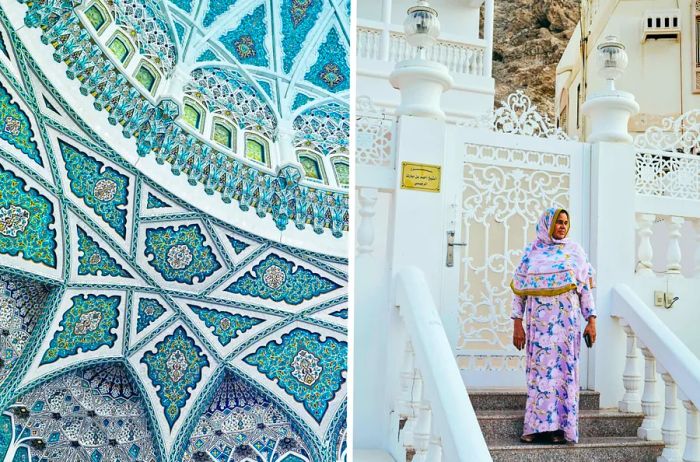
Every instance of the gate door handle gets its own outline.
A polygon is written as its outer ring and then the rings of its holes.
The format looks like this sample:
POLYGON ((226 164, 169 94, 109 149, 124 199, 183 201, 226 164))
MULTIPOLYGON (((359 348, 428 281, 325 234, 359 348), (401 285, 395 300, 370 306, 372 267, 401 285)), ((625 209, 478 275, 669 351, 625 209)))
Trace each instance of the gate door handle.
POLYGON ((467 243, 454 243, 455 235, 455 231, 447 231, 447 246, 446 267, 454 267, 454 246, 467 246, 467 243))

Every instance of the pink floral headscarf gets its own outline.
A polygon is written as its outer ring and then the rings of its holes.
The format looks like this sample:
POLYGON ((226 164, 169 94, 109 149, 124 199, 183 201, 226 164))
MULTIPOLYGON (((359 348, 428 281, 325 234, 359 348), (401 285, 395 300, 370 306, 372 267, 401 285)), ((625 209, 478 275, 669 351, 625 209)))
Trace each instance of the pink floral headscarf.
POLYGON ((514 293, 523 296, 539 295, 544 296, 552 296, 561 294, 575 289, 580 294, 586 285, 594 287, 593 276, 594 272, 582 247, 566 238, 556 240, 553 236, 554 224, 561 212, 569 213, 562 209, 549 208, 542 215, 536 227, 537 238, 527 247, 520 263, 515 272, 511 286, 514 293))

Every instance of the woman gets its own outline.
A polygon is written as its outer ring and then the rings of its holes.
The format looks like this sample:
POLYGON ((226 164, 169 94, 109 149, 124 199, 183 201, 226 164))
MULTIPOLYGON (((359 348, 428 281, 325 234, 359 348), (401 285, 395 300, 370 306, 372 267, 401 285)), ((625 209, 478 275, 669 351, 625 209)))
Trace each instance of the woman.
POLYGON ((526 348, 526 370, 528 391, 523 433, 520 440, 529 444, 539 436, 547 437, 552 443, 578 442, 578 410, 579 384, 578 363, 581 337, 579 311, 588 322, 583 334, 590 335, 591 343, 595 341, 596 333, 595 323, 596 315, 591 290, 593 286, 593 269, 580 245, 567 239, 569 228, 569 215, 566 210, 550 208, 545 211, 536 227, 537 238, 526 248, 525 253, 515 273, 511 286, 514 293, 512 316, 514 320, 513 344, 518 349, 526 348))

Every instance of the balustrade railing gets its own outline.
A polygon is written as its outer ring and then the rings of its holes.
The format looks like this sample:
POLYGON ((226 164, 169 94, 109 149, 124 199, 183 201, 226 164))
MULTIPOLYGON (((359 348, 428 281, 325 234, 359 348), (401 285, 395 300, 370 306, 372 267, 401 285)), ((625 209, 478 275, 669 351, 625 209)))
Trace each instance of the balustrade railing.
POLYGON ((625 394, 619 404, 620 410, 627 412, 641 409, 645 417, 638 431, 638 437, 648 440, 663 439, 665 447, 659 460, 666 462, 691 462, 700 461, 700 414, 697 409, 700 404, 700 360, 653 312, 627 285, 619 284, 613 288, 612 316, 618 319, 623 326, 627 337, 627 351, 623 379, 625 394), (657 393, 658 370, 664 383, 663 421, 659 422, 661 400, 657 393), (682 436, 679 418, 679 399, 686 411, 686 433, 682 436), (637 349, 641 349, 644 360, 643 392, 640 397, 639 391, 642 387, 642 375, 638 372, 637 349))
MULTIPOLYGON (((417 49, 408 44, 404 33, 397 30, 391 30, 386 35, 382 29, 360 25, 357 29, 357 55, 359 59, 383 60, 394 63, 416 57, 417 49)), ((446 40, 438 40, 434 46, 425 50, 425 58, 438 62, 446 66, 451 73, 484 76, 484 55, 486 48, 486 43, 464 43, 446 40)))
POLYGON ((407 460, 406 455, 412 455, 412 462, 485 462, 492 461, 435 304, 423 274, 416 268, 410 267, 402 270, 397 277, 396 301, 402 321, 402 335, 404 347, 399 383, 399 392, 395 404, 395 417, 393 421, 398 437, 392 450, 395 460, 407 460))

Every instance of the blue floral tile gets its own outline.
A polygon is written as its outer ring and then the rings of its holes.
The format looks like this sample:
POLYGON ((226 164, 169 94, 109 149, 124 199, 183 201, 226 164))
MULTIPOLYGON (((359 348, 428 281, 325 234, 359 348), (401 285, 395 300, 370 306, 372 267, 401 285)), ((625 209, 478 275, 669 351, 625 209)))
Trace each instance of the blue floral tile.
POLYGON ((220 37, 219 40, 227 50, 233 54, 240 63, 263 67, 269 67, 269 62, 268 57, 264 42, 267 32, 267 22, 265 6, 261 5, 251 13, 245 16, 241 21, 240 25, 234 30, 228 32, 220 37))
POLYGON ((34 140, 35 135, 33 131, 28 117, 18 104, 12 102, 12 96, 0 81, 0 137, 7 142, 18 149, 39 165, 43 167, 43 162, 36 143, 34 140))
POLYGON ((214 54, 212 50, 208 49, 207 48, 196 60, 196 62, 217 61, 220 59, 214 54))
POLYGON ((251 245, 231 236, 227 235, 226 237, 227 237, 237 256, 251 245))
POLYGON ((348 347, 346 342, 329 337, 324 341, 320 341, 320 334, 297 328, 283 335, 279 343, 274 341, 258 348, 256 352, 244 358, 246 363, 255 367, 268 378, 274 381, 297 401, 303 403, 304 407, 318 423, 322 421, 329 404, 345 381, 342 375, 346 370, 347 351, 348 347))
POLYGON ((57 246, 56 231, 49 228, 55 221, 53 204, 32 187, 28 189, 25 181, 0 165, 0 253, 15 256, 22 254, 22 258, 26 260, 44 264, 52 268, 57 268, 57 259, 56 250, 57 246))
POLYGON ((349 89, 349 76, 348 53, 344 45, 341 41, 337 29, 331 29, 324 42, 319 49, 319 55, 317 60, 305 76, 305 79, 313 83, 322 88, 332 92, 339 92, 349 89))
POLYGON ((330 313, 330 315, 336 317, 347 320, 348 318, 348 309, 346 308, 339 310, 332 313, 330 313))
POLYGON ((217 0, 215 1, 210 1, 202 22, 205 27, 208 27, 214 23, 218 17, 226 12, 229 8, 235 4, 237 0, 217 0))
POLYGON ((140 333, 164 314, 166 310, 157 300, 149 298, 143 298, 139 300, 137 312, 137 319, 136 332, 140 333))
POLYGON ((283 0, 281 5, 282 27, 283 67, 285 73, 289 73, 294 65, 295 59, 301 50, 311 29, 314 27, 323 7, 323 0, 283 0))
POLYGON ((313 100, 314 99, 310 97, 305 94, 301 93, 297 93, 293 102, 291 109, 294 111, 299 108, 303 106, 309 102, 313 100))
POLYGON ((146 208, 149 209, 166 208, 170 208, 171 206, 157 197, 150 193, 147 194, 147 199, 146 208))
POLYGON ((78 259, 79 263, 78 270, 78 275, 88 275, 99 276, 98 271, 101 272, 101 276, 110 276, 132 278, 131 274, 120 266, 115 259, 108 254, 108 252, 103 249, 81 228, 77 226, 78 242, 78 250, 83 253, 78 259))
POLYGON ((59 325, 61 329, 56 332, 50 344, 41 361, 41 365, 50 364, 60 359, 75 355, 79 350, 83 352, 94 351, 103 346, 113 347, 118 336, 110 331, 118 327, 119 307, 121 296, 90 295, 77 295, 72 298, 72 306, 64 313, 59 325))
POLYGON ((103 163, 59 139, 59 146, 64 159, 71 191, 117 232, 122 238, 126 238, 126 225, 129 178, 103 163))
POLYGON ((296 305, 341 287, 338 284, 303 267, 299 266, 293 270, 295 264, 275 254, 271 253, 262 261, 253 267, 251 272, 248 272, 238 279, 225 289, 228 292, 265 299, 271 299, 276 302, 283 301, 292 305, 296 305))
POLYGON ((191 396, 191 392, 202 379, 202 369, 210 365, 209 360, 202 350, 187 334, 183 327, 179 327, 173 332, 155 345, 156 353, 147 350, 140 362, 147 366, 149 379, 157 390, 157 394, 164 409, 164 414, 171 430, 179 417, 183 408, 191 396))
POLYGON ((179 283, 190 284, 195 283, 194 279, 198 277, 198 282, 202 282, 222 267, 213 252, 211 247, 205 243, 206 239, 198 224, 182 225, 176 230, 174 226, 147 229, 144 254, 153 257, 148 263, 167 281, 175 281, 179 283))
POLYGON ((223 346, 227 346, 231 341, 258 324, 262 323, 263 319, 248 316, 235 313, 230 313, 202 307, 190 304, 189 306, 193 311, 205 324, 209 328, 213 328, 213 333, 218 339, 223 346))

